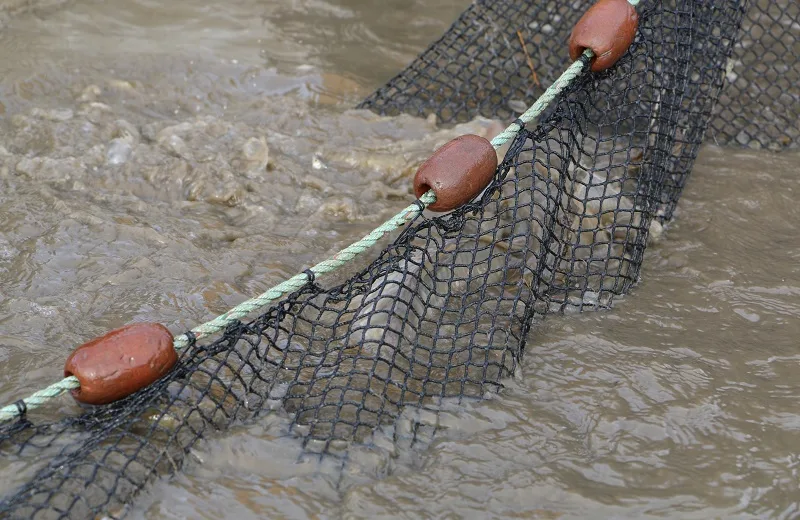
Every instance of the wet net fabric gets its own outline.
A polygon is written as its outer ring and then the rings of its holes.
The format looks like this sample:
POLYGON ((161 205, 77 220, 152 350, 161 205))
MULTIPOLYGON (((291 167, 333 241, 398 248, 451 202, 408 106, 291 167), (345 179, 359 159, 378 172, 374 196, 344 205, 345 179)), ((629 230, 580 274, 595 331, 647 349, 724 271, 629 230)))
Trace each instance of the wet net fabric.
MULTIPOLYGON (((504 1, 477 1, 457 20, 451 29, 432 45, 412 64, 359 105, 387 115, 406 113, 422 116, 436 114, 438 120, 445 123, 468 121, 476 115, 512 120, 551 84, 570 62, 564 46, 574 25, 593 2, 582 0, 567 2, 504 1), (527 54, 522 48, 520 37, 525 41, 527 54)), ((668 44, 667 38, 674 39, 677 45, 694 45, 692 74, 703 74, 701 70, 722 67, 723 89, 707 124, 708 141, 721 145, 733 145, 776 150, 800 147, 799 117, 800 39, 800 5, 792 0, 740 0, 736 5, 745 11, 740 23, 742 30, 735 34, 725 34, 726 27, 698 28, 698 24, 714 23, 710 17, 724 16, 731 3, 723 1, 695 2, 703 5, 694 6, 687 2, 643 0, 637 9, 641 13, 654 9, 670 11, 686 26, 652 26, 650 35, 640 31, 653 47, 668 44), (711 48, 727 37, 735 39, 733 48, 721 63, 711 64, 707 58, 718 51, 711 48), (698 31, 709 33, 698 38, 698 31)), ((659 57, 650 72, 669 65, 676 57, 659 57)))
MULTIPOLYGON (((507 149, 492 184, 477 199, 447 216, 421 216, 374 253, 378 257, 341 284, 316 279, 252 321, 236 323, 210 341, 191 341, 171 375, 125 400, 72 417, 54 419, 56 405, 0 426, 1 471, 18 475, 16 486, 3 492, 0 516, 14 518, 87 518, 99 513, 120 518, 139 492, 156 479, 182 470, 200 439, 212 441, 232 425, 279 417, 282 435, 302 446, 303 455, 333 461, 345 468, 353 446, 366 446, 389 453, 426 443, 439 430, 439 411, 452 403, 502 390, 503 380, 514 375, 535 323, 548 313, 605 308, 637 282, 648 241, 670 219, 702 141, 779 149, 797 147, 800 6, 793 0, 763 2, 674 0, 641 2, 639 34, 629 53, 609 72, 582 75, 535 124, 523 130, 507 149)), ((485 1, 474 3, 443 36, 395 78, 364 101, 362 106, 384 114, 436 115, 446 125, 480 115, 510 121, 566 68, 566 35, 591 2, 485 1)))

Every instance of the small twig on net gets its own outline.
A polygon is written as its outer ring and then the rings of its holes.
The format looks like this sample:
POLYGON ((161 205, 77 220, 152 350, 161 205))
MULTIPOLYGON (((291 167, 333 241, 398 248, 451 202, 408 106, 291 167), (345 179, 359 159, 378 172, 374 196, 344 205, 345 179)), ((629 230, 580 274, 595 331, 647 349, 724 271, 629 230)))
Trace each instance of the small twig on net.
POLYGON ((521 32, 520 30, 516 30, 520 42, 528 64, 532 74, 533 80, 536 86, 542 88, 536 72, 531 58, 529 54, 521 32))

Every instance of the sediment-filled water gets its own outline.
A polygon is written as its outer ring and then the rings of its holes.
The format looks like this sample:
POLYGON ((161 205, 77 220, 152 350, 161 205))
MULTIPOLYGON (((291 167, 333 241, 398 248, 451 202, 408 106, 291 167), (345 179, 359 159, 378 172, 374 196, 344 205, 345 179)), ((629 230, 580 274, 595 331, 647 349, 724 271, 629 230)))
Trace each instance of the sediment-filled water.
MULTIPOLYGON (((490 131, 488 120, 447 131, 429 120, 381 117, 349 108, 407 64, 468 5, 464 1, 371 2, 351 0, 239 1, 220 6, 192 0, 167 3, 111 0, 43 4, 40 8, 3 10, 0 45, 0 404, 7 404, 61 378, 65 358, 77 344, 131 321, 158 321, 179 333, 207 320, 346 246, 410 202, 413 167, 456 133, 490 131)), ((427 449, 368 469, 343 490, 316 467, 296 463, 295 445, 271 436, 268 423, 241 426, 198 448, 184 472, 147 490, 132 511, 137 518, 509 518, 661 517, 680 518, 794 518, 800 516, 800 421, 798 372, 800 328, 800 153, 724 149, 708 144, 702 149, 674 221, 647 251, 642 282, 610 311, 547 318, 530 336, 520 376, 498 397, 447 414, 443 434, 427 449)), ((53 413, 78 413, 78 407, 66 396, 53 407, 53 413)), ((7 494, 13 476, 0 475, 0 489, 7 494)))

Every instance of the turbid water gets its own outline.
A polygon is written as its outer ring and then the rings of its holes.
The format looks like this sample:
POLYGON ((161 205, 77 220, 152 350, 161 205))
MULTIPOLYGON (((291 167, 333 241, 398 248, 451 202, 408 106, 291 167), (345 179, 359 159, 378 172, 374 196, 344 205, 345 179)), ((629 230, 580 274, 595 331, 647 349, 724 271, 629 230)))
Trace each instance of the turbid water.
MULTIPOLYGON (((14 16, 0 31, 0 360, 0 402, 6 404, 56 380, 73 346, 130 321, 153 320, 180 332, 201 323, 350 243, 409 202, 412 166, 455 133, 413 118, 386 119, 347 109, 404 66, 466 6, 466 1, 371 2, 351 0, 239 1, 213 7, 196 0, 165 3, 114 0, 71 2, 14 16)), ((606 312, 549 318, 531 335, 520 377, 501 396, 446 415, 444 435, 428 449, 383 466, 370 465, 344 489, 335 487, 325 472, 296 462, 295 445, 272 438, 268 422, 238 428, 198 448, 186 471, 153 487, 138 501, 132 516, 142 518, 487 518, 665 517, 682 518, 800 518, 800 384, 795 376, 800 364, 800 208, 799 152, 733 151, 706 145, 701 153, 674 222, 660 241, 648 249, 641 285, 606 312)), ((66 397, 52 411, 74 413, 77 407, 66 397)), ((2 474, 3 493, 11 477, 2 474)))

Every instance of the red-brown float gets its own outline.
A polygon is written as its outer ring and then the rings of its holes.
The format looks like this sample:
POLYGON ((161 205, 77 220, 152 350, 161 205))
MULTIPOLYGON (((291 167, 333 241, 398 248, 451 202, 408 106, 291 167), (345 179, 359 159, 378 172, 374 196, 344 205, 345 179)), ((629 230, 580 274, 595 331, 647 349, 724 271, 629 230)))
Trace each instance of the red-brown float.
POLYGON ((433 211, 444 212, 452 210, 470 201, 486 187, 494 176, 498 164, 497 155, 491 143, 485 138, 471 134, 467 134, 455 138, 441 147, 419 167, 414 180, 414 192, 418 198, 432 189, 436 196, 436 201, 427 208, 433 211))
POLYGON ((137 323, 114 330, 103 336, 81 345, 66 360, 64 372, 65 376, 75 376, 80 383, 80 388, 72 391, 74 398, 79 402, 96 405, 105 404, 121 399, 153 383, 169 372, 177 361, 178 357, 173 345, 173 337, 169 330, 162 325, 153 323, 137 323))
POLYGON ((591 70, 595 72, 603 71, 614 65, 627 51, 634 39, 638 26, 638 15, 635 8, 626 0, 600 0, 589 9, 574 27, 569 40, 569 51, 572 61, 577 60, 587 48, 592 50, 596 56, 592 59, 591 70))

